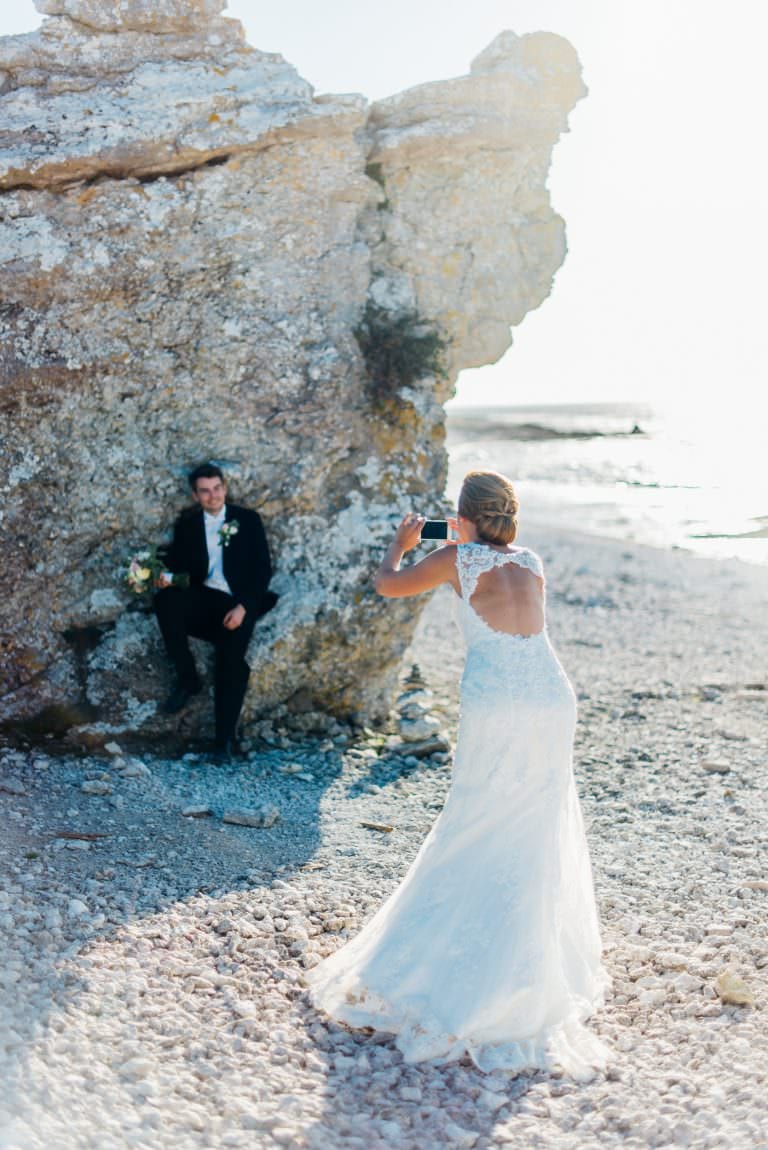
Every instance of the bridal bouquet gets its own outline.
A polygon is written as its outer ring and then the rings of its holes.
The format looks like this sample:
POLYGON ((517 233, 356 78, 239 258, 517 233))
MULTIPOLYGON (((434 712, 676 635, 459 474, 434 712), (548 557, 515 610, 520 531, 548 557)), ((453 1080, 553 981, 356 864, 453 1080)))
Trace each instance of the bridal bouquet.
POLYGON ((157 548, 153 546, 137 552, 131 559, 123 579, 132 593, 140 595, 154 588, 160 575, 165 574, 170 580, 170 585, 183 588, 189 586, 189 576, 184 574, 177 574, 168 572, 158 554, 157 548))

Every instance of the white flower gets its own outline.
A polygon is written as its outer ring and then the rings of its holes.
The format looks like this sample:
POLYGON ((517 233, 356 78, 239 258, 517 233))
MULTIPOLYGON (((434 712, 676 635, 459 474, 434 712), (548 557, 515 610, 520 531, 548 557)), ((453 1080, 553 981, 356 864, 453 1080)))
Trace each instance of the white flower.
POLYGON ((238 520, 234 519, 228 522, 224 522, 218 533, 222 548, 227 546, 233 536, 237 534, 239 530, 239 525, 238 520))

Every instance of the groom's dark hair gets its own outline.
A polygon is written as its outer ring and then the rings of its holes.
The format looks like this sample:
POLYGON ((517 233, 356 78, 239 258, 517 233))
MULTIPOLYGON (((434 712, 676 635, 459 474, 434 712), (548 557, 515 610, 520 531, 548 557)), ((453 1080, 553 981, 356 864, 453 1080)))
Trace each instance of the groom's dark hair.
POLYGON ((195 492, 197 481, 201 478, 218 478, 224 481, 224 476, 222 471, 218 466, 208 463, 197 467, 189 474, 188 479, 191 489, 195 492))

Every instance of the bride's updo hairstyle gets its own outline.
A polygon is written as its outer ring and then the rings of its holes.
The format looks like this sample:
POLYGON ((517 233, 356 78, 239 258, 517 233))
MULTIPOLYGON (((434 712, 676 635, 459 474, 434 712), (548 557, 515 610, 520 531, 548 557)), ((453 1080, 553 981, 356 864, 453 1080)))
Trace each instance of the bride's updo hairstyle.
POLYGON ((468 473, 464 479, 458 503, 458 514, 473 523, 479 539, 483 542, 499 545, 506 545, 515 539, 517 531, 517 515, 519 504, 512 483, 504 476, 491 470, 476 470, 468 473))

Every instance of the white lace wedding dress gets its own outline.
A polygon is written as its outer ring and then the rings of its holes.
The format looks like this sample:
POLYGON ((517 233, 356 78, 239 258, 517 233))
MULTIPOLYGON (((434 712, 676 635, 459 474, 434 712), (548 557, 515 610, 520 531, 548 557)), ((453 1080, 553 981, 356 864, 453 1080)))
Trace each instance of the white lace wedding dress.
POLYGON ((609 980, 601 964, 601 948, 590 861, 571 765, 576 698, 545 631, 527 637, 494 630, 469 603, 481 574, 508 561, 541 575, 541 560, 528 549, 503 553, 478 543, 457 546, 461 620, 467 648, 452 785, 445 806, 402 883, 355 938, 308 973, 311 1001, 341 1023, 393 1033, 406 1061, 447 1062, 468 1054, 480 1069, 557 1068, 576 1077, 590 1076, 609 1056, 606 1046, 582 1023, 602 1001, 609 980))

